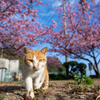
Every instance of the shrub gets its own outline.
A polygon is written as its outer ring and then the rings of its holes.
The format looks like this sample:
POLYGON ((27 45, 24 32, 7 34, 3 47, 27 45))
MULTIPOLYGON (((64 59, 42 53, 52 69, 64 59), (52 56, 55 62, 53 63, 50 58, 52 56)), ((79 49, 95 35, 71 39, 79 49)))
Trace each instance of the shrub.
POLYGON ((85 75, 82 76, 82 77, 78 75, 75 75, 75 79, 73 80, 75 80, 75 84, 89 84, 89 85, 93 84, 93 80, 89 77, 85 75))
POLYGON ((56 74, 58 75, 52 74, 50 74, 49 77, 50 80, 65 80, 66 79, 65 75, 61 74, 56 74))

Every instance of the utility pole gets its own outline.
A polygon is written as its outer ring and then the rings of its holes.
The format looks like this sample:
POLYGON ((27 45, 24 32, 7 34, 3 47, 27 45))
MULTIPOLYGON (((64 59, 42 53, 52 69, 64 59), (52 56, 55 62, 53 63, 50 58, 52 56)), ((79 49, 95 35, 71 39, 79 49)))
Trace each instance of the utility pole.
MULTIPOLYGON (((65 11, 65 0, 63 0, 63 10, 64 22, 64 33, 66 36, 67 32, 66 27, 67 29, 66 25, 66 21, 65 14, 66 16, 65 11)), ((68 55, 66 53, 65 58, 65 62, 68 62, 68 55)), ((65 47, 67 46, 66 44, 65 47)))

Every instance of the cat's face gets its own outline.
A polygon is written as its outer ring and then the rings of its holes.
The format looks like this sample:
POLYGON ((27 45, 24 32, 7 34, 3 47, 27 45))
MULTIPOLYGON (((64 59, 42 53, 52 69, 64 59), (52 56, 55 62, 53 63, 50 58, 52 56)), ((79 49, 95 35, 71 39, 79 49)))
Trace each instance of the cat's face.
POLYGON ((36 71, 40 69, 45 66, 47 60, 46 57, 47 47, 46 47, 41 50, 35 50, 33 51, 26 47, 24 49, 25 56, 24 61, 24 63, 28 65, 26 66, 35 71, 36 71))

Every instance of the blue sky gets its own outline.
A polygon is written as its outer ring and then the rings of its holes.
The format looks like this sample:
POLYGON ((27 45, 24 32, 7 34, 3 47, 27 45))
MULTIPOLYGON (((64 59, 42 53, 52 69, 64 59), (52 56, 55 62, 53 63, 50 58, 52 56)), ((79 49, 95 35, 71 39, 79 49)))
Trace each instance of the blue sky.
MULTIPOLYGON (((41 23, 42 23, 42 25, 46 24, 47 25, 51 25, 52 24, 51 20, 53 19, 58 23, 57 30, 61 27, 59 27, 60 25, 60 20, 59 20, 57 12, 55 12, 53 8, 57 8, 57 7, 61 6, 61 2, 58 1, 60 0, 41 0, 43 3, 50 4, 50 6, 42 5, 43 6, 39 5, 39 6, 35 8, 38 9, 38 13, 39 17, 35 20, 37 21, 41 23)), ((85 63, 87 66, 86 73, 89 77, 90 73, 90 72, 88 68, 88 62, 83 60, 78 59, 74 59, 68 58, 69 61, 75 60, 79 62, 77 63, 85 63)), ((43 49, 41 48, 46 47, 50 48, 52 46, 48 45, 50 44, 44 43, 41 45, 37 46, 31 49, 36 50, 37 49, 38 50, 43 49)), ((57 56, 63 64, 65 61, 65 56, 61 55, 57 56)), ((48 52, 47 55, 48 56, 54 56, 55 55, 56 57, 56 53, 53 52, 53 53, 48 52)), ((74 6, 75 2, 76 4, 79 0, 77 0, 78 1, 76 2, 76 0, 71 0, 70 0, 72 5, 73 6, 74 6)), ((91 72, 91 74, 95 74, 93 69, 91 72)), ((100 0, 96 0, 97 4, 99 1, 100 0)))

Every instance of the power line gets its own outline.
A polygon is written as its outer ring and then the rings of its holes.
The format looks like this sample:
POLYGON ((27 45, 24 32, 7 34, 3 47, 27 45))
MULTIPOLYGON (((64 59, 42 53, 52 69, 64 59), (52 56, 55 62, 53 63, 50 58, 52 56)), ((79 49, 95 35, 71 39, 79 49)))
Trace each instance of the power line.
MULTIPOLYGON (((48 17, 45 19, 46 15, 49 14, 50 12, 49 12, 52 9, 52 6, 55 3, 55 1, 52 3, 51 7, 48 9, 48 11, 46 12, 45 16, 44 16, 42 21, 43 23, 41 23, 46 25, 49 24, 49 23, 53 18, 56 15, 57 12, 54 12, 54 14, 51 17, 48 18, 48 17), (49 19, 47 20, 47 19, 49 19), (44 22, 43 21, 44 21, 44 22)), ((56 22, 59 22, 60 21, 60 18, 58 18, 58 20, 56 22)), ((60 26, 60 25, 59 26, 60 26)), ((58 27, 59 28, 59 27, 58 27)))
MULTIPOLYGON (((54 14, 58 12, 54 11, 56 12, 50 17, 49 17, 48 21, 46 21, 45 25, 49 24, 49 23, 53 18, 56 14, 54 14)), ((58 17, 58 20, 56 22, 60 19, 58 17)))
MULTIPOLYGON (((45 20, 45 18, 46 14, 48 14, 52 7, 52 5, 47 11, 45 15, 43 18, 42 22, 41 23, 45 20)), ((53 5, 55 1, 56 0, 54 0, 53 5)), ((47 18, 46 17, 46 19, 47 19, 47 18)))
POLYGON ((53 15, 53 17, 52 15, 50 19, 49 17, 49 19, 46 23, 46 25, 52 20, 55 15, 56 11, 53 15))

